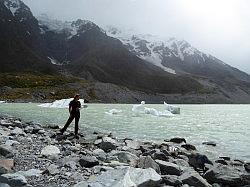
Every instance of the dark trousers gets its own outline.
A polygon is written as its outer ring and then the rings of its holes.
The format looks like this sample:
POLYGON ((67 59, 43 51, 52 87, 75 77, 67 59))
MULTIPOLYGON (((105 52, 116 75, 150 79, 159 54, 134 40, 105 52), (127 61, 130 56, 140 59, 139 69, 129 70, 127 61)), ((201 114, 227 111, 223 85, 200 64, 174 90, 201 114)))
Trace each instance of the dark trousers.
POLYGON ((73 120, 74 118, 75 120, 75 135, 79 135, 78 134, 79 125, 78 125, 80 117, 80 114, 71 114, 67 121, 65 125, 61 130, 62 133, 64 133, 73 120))

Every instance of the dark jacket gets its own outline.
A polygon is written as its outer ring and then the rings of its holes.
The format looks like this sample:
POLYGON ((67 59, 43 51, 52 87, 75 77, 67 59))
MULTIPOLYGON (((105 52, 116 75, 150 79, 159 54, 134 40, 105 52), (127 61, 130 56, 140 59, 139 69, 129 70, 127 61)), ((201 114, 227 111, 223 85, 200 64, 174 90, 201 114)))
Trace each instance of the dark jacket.
POLYGON ((71 108, 70 114, 76 116, 74 115, 80 116, 80 111, 81 105, 80 101, 72 100, 69 104, 69 110, 71 108))

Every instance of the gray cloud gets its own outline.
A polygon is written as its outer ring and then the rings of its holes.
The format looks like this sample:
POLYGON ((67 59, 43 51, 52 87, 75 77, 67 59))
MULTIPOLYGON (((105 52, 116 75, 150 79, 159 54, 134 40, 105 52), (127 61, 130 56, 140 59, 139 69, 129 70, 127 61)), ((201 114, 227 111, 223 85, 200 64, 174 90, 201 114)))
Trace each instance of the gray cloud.
POLYGON ((250 13, 247 8, 250 7, 250 1, 246 0, 70 0, 24 0, 25 3, 30 6, 34 14, 38 15, 42 13, 46 13, 55 18, 63 20, 74 20, 80 18, 90 20, 101 26, 108 25, 115 25, 124 28, 132 28, 140 32, 154 34, 166 37, 176 37, 180 39, 184 39, 190 43, 195 47, 203 51, 211 54, 231 65, 249 73, 250 73, 250 22, 250 13))

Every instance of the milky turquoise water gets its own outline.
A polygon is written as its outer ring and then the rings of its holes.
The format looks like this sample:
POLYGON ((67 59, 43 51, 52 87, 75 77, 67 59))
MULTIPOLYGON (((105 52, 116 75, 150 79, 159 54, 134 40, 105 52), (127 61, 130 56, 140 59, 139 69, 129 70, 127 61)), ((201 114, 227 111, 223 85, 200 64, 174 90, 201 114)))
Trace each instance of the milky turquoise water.
MULTIPOLYGON (((250 161, 250 105, 178 105, 181 109, 181 114, 170 118, 158 117, 147 115, 134 116, 131 110, 132 105, 120 104, 89 104, 88 108, 81 110, 81 115, 80 124, 82 128, 85 127, 91 130, 96 130, 110 132, 119 137, 128 137, 136 139, 151 140, 162 140, 177 136, 186 138, 188 142, 193 144, 202 152, 207 154, 212 157, 223 156, 230 156, 233 158, 237 158, 250 161), (114 108, 122 111, 122 113, 113 116, 104 113, 114 108), (213 147, 202 145, 202 141, 215 141, 217 146, 213 147)), ((38 107, 37 104, 32 103, 22 104, 15 103, 13 104, 0 104, 0 114, 9 114, 23 119, 27 121, 36 121, 42 123, 56 123, 63 126, 68 117, 68 109, 44 108, 38 107)), ((146 105, 159 110, 164 110, 163 105, 146 105)))

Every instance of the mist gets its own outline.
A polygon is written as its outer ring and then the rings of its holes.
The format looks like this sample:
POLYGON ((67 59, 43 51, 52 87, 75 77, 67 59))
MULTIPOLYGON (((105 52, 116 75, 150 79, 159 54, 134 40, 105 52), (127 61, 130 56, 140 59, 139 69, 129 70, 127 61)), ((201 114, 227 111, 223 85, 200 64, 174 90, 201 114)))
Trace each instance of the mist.
POLYGON ((158 35, 164 37, 174 37, 188 41, 190 44, 203 52, 208 53, 237 68, 250 74, 250 21, 250 13, 247 8, 250 7, 250 1, 246 0, 155 0, 76 0, 72 1, 66 0, 23 0, 31 9, 35 16, 45 13, 54 18, 61 20, 75 20, 79 18, 90 20, 102 27, 108 25, 117 26, 121 28, 133 29, 140 33, 158 35))

